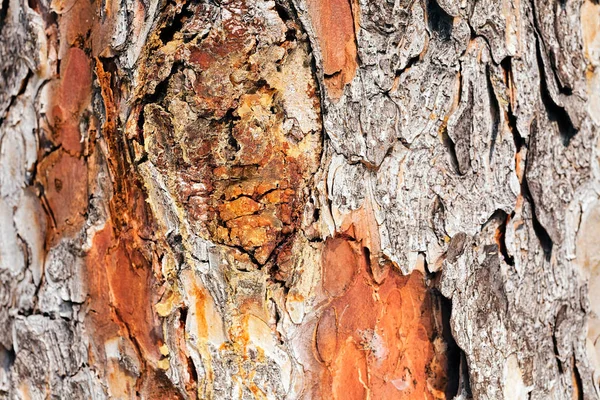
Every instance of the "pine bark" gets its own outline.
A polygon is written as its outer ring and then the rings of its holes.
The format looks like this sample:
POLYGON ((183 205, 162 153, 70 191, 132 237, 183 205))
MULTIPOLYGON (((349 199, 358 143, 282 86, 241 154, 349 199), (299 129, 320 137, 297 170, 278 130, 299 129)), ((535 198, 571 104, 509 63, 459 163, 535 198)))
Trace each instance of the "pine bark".
POLYGON ((0 398, 15 399, 171 399, 597 399, 600 395, 600 161, 598 151, 600 116, 600 6, 596 0, 274 0, 3 0, 0 5, 0 278, 0 398))

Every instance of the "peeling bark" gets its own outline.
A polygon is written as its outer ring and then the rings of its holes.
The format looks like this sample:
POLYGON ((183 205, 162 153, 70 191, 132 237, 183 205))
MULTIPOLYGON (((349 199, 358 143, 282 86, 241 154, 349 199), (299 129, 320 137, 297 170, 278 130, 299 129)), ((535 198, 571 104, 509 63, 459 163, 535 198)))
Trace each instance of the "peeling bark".
POLYGON ((0 98, 0 325, 0 398, 349 399, 592 399, 600 396, 600 311, 599 286, 600 168, 597 148, 600 116, 600 7, 594 0, 538 1, 359 0, 95 1, 4 0, 0 8, 0 98))

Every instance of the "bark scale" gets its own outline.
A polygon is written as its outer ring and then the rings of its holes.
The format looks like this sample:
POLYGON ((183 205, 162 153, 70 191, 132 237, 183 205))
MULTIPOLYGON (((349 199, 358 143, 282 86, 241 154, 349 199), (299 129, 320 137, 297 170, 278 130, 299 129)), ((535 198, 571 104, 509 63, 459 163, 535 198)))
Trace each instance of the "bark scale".
POLYGON ((598 398, 599 394, 600 315, 600 168, 597 148, 600 119, 600 6, 593 0, 538 1, 358 0, 91 1, 87 0, 4 0, 0 7, 0 149, 0 396, 4 398, 99 398, 530 399, 598 398))

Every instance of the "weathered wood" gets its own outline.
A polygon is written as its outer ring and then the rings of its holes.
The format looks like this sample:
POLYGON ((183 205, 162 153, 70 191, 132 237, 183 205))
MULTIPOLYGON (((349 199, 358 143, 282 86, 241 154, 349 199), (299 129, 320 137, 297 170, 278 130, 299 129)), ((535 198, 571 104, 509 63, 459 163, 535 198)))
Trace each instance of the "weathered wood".
POLYGON ((538 1, 358 0, 176 0, 172 1, 4 0, 0 8, 0 144, 0 376, 0 398, 95 398, 534 399, 599 398, 600 260, 600 167, 597 149, 600 115, 600 7, 595 0, 538 1))

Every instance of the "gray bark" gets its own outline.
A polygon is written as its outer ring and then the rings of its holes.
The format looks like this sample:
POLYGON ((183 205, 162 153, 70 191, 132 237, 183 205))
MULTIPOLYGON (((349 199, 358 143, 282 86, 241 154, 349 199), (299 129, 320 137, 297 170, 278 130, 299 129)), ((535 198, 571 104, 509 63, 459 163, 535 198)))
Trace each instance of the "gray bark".
MULTIPOLYGON (((600 6, 594 0, 470 0, 322 1, 316 0, 163 2, 158 0, 109 2, 4 0, 0 12, 0 140, 0 398, 327 398, 316 386, 334 384, 319 379, 324 363, 335 378, 335 361, 327 364, 317 337, 337 296, 327 284, 326 253, 334 238, 353 236, 377 288, 390 269, 399 276, 422 271, 428 290, 450 306, 449 332, 438 326, 428 340, 447 335, 438 356, 457 351, 448 364, 448 383, 438 396, 431 389, 419 398, 492 399, 594 399, 600 397, 600 161, 598 151, 600 116, 600 6), (66 139, 70 120, 77 139, 66 139)), ((370 382, 363 393, 348 393, 349 398, 378 397, 370 382)), ((418 395, 398 388, 399 399, 418 395)))

